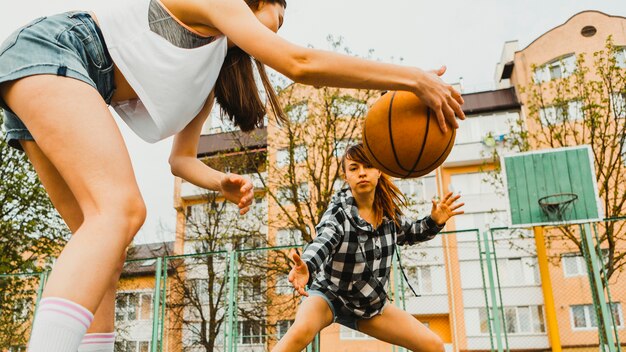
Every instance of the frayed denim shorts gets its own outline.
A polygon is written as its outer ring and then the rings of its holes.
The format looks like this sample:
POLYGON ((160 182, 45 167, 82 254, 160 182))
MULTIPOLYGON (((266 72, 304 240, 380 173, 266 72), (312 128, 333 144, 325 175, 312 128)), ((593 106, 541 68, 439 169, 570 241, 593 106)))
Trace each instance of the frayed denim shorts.
MULTIPOLYGON (((69 12, 51 16, 38 18, 11 34, 0 46, 0 84, 34 75, 47 74, 73 78, 84 82, 95 88, 106 102, 110 103, 114 91, 113 62, 107 50, 101 31, 88 12, 69 12)), ((35 140, 31 134, 19 118, 0 97, 0 107, 5 111, 3 124, 6 142, 11 146, 21 150, 19 140, 35 140)))
POLYGON ((321 291, 315 290, 307 290, 309 296, 318 296, 325 300, 329 307, 332 313, 333 317, 333 322, 340 324, 356 331, 358 331, 358 321, 362 319, 346 309, 342 303, 338 299, 329 297, 321 291))

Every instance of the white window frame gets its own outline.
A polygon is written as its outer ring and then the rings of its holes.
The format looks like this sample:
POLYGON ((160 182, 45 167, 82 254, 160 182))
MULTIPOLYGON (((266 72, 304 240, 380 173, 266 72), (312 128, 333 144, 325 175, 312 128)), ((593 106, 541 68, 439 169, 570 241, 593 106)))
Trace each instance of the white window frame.
POLYGON ((616 62, 616 66, 623 69, 626 69, 626 46, 622 47, 616 48, 615 56, 616 62))
POLYGON ((115 309, 116 313, 115 316, 115 320, 118 321, 118 309, 124 309, 124 319, 120 321, 126 322, 145 321, 149 321, 153 319, 153 292, 144 290, 136 290, 132 291, 120 291, 116 293, 115 309), (137 305, 132 309, 136 309, 135 314, 135 319, 128 319, 128 315, 130 312, 128 309, 129 304, 129 300, 131 295, 136 295, 137 299, 137 305), (143 296, 149 296, 150 305, 149 309, 150 313, 148 318, 142 318, 141 314, 143 307, 143 296), (125 307, 118 307, 118 295, 126 295, 126 303, 125 307))
MULTIPOLYGON (((289 188, 285 186, 286 187, 280 187, 277 194, 278 202, 283 205, 292 205, 289 199, 291 195, 290 192, 291 192, 289 188)), ((297 192, 297 201, 301 203, 306 201, 309 197, 309 188, 307 182, 300 182, 297 192)))
MULTIPOLYGON (((596 322, 596 326, 592 325, 591 313, 595 316, 595 312, 593 304, 577 304, 575 305, 570 305, 570 320, 571 326, 573 331, 582 331, 597 330, 597 315, 595 318, 596 322), (585 323, 585 327, 575 327, 574 308, 579 308, 583 308, 585 323)), ((619 320, 617 327, 619 329, 624 329, 624 320, 621 302, 612 302, 609 306, 610 311, 611 309, 611 314, 613 314, 613 310, 612 306, 617 304, 617 312, 619 320)))
POLYGON ((567 118, 566 120, 563 107, 554 105, 541 108, 539 112, 541 124, 544 126, 560 124, 566 121, 578 121, 584 119, 584 114, 582 110, 582 102, 576 100, 572 100, 567 103, 567 118))
POLYGON ((338 118, 355 118, 364 117, 368 110, 367 107, 367 103, 364 101, 347 97, 349 98, 342 98, 336 99, 333 105, 333 111, 338 118))
POLYGON ((570 76, 576 69, 577 60, 575 54, 568 54, 557 59, 549 62, 536 68, 533 74, 535 82, 539 84, 553 80, 565 78, 570 76), (559 74, 557 78, 553 73, 555 69, 558 69, 559 74))
POLYGON ((610 98, 611 108, 616 119, 622 119, 626 118, 626 92, 613 92, 610 98))
POLYGON ((308 106, 308 102, 309 101, 305 100, 291 105, 291 108, 287 109, 286 113, 291 123, 300 123, 304 122, 308 119, 309 111, 308 106))
POLYGON ((277 324, 276 325, 276 338, 279 339, 283 337, 286 333, 289 328, 293 325, 294 321, 293 319, 288 319, 284 320, 278 320, 277 324), (287 327, 286 327, 285 331, 283 331, 283 327, 280 323, 286 322, 287 327))
POLYGON ((301 234, 299 230, 295 228, 282 228, 277 230, 275 238, 275 246, 299 245, 303 244, 303 239, 301 234))
POLYGON ((240 320, 238 323, 238 332, 237 337, 239 346, 248 346, 261 345, 265 343, 266 339, 265 322, 263 321, 259 322, 259 324, 254 324, 253 325, 254 321, 248 320, 240 320), (248 335, 243 335, 244 328, 247 323, 251 324, 250 326, 251 330, 254 330, 258 328, 258 331, 251 331, 254 334, 248 335), (244 342, 244 338, 248 338, 252 340, 249 342, 244 342))
MULTIPOLYGON (((515 313, 515 319, 516 327, 519 329, 521 325, 520 322, 520 309, 527 309, 529 313, 529 321, 530 331, 507 332, 507 334, 516 335, 545 335, 547 332, 547 328, 545 319, 545 311, 543 305, 524 305, 522 306, 504 306, 502 311, 499 311, 500 316, 504 310, 504 316, 501 316, 503 327, 505 326, 504 322, 506 319, 506 314, 507 310, 513 310, 515 313), (535 324, 533 311, 537 311, 540 310, 542 314, 540 315, 544 322, 537 321, 542 328, 543 326, 543 331, 535 331, 535 324)), ((478 324, 479 325, 478 332, 481 335, 489 335, 489 326, 486 325, 486 331, 481 331, 483 322, 480 317, 482 311, 486 320, 488 315, 485 307, 479 307, 477 308, 472 308, 479 310, 477 315, 479 319, 478 324)), ((537 316, 538 320, 541 317, 537 316)), ((489 324, 488 320, 487 324, 489 324)))

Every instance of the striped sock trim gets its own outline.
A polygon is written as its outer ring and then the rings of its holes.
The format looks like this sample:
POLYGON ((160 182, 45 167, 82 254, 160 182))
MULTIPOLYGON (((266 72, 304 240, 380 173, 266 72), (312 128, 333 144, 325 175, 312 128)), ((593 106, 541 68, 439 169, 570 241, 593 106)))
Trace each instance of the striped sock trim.
POLYGON ((87 334, 84 336, 78 349, 78 352, 106 352, 113 351, 115 342, 116 334, 114 333, 94 333, 90 334, 87 334))
POLYGON ((30 352, 60 352, 77 351, 79 345, 93 319, 93 314, 85 308, 78 304, 62 298, 48 297, 41 300, 34 320, 28 350, 30 352))
POLYGON ((52 297, 48 297, 41 300, 39 306, 38 313, 45 312, 54 312, 71 318, 77 321, 87 329, 93 320, 93 314, 83 307, 71 301, 62 298, 52 297))

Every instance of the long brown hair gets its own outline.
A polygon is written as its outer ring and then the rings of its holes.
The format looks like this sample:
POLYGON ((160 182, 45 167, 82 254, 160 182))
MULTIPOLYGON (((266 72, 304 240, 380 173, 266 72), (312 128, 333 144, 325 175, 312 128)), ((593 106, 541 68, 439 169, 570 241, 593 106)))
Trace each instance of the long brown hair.
MULTIPOLYGON (((265 66, 259 61, 253 58, 237 46, 229 49, 215 86, 215 96, 225 115, 237 126, 243 131, 249 131, 257 127, 262 127, 264 117, 267 112, 267 107, 260 95, 254 75, 252 61, 254 61, 267 96, 267 99, 275 117, 280 121, 285 121, 286 117, 280 106, 276 92, 273 88, 265 70, 265 66)), ((244 0, 252 10, 256 10, 261 2, 272 3, 277 3, 286 8, 286 0, 244 0)))
MULTIPOLYGON (((384 215, 391 219, 399 226, 399 218, 403 213, 400 207, 406 206, 407 202, 405 196, 401 193, 399 189, 390 179, 386 174, 381 173, 375 192, 373 208, 376 224, 380 224, 384 215)), ((348 147, 341 160, 341 167, 344 173, 346 172, 346 160, 350 160, 355 161, 369 167, 373 167, 371 162, 365 154, 363 145, 361 143, 348 147)))

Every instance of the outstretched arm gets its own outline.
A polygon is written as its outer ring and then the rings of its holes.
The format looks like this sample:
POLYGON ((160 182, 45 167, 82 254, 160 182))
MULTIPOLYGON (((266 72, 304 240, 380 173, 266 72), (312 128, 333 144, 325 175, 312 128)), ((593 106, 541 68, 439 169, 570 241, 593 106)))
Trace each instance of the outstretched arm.
MULTIPOLYGON (((413 92, 435 112, 441 128, 445 129, 446 123, 455 128, 459 127, 454 114, 463 120, 465 117, 461 107, 463 100, 459 92, 441 80, 436 73, 427 72, 417 68, 377 62, 331 52, 302 47, 286 41, 259 22, 244 1, 222 0, 204 0, 200 15, 206 24, 215 28, 225 35, 244 51, 293 80, 297 82, 311 85, 366 89, 393 90, 400 90, 413 92)), ((442 75, 445 68, 438 70, 442 75)))
POLYGON ((175 135, 169 160, 171 170, 173 174, 199 187, 210 190, 221 192, 226 199, 238 205, 242 215, 248 211, 253 199, 253 186, 251 181, 239 175, 233 174, 225 174, 210 167, 197 158, 197 149, 202 127, 211 110, 213 103, 213 94, 211 94, 200 113, 180 132, 175 135))
POLYGON ((436 236, 443 228, 448 219, 456 215, 463 214, 465 211, 457 210, 465 204, 456 202, 460 197, 460 195, 453 196, 452 192, 448 192, 441 201, 432 200, 432 205, 431 214, 423 219, 412 222, 401 219, 401 225, 397 237, 398 244, 402 245, 406 244, 411 245, 418 242, 422 242, 430 240, 436 236))

